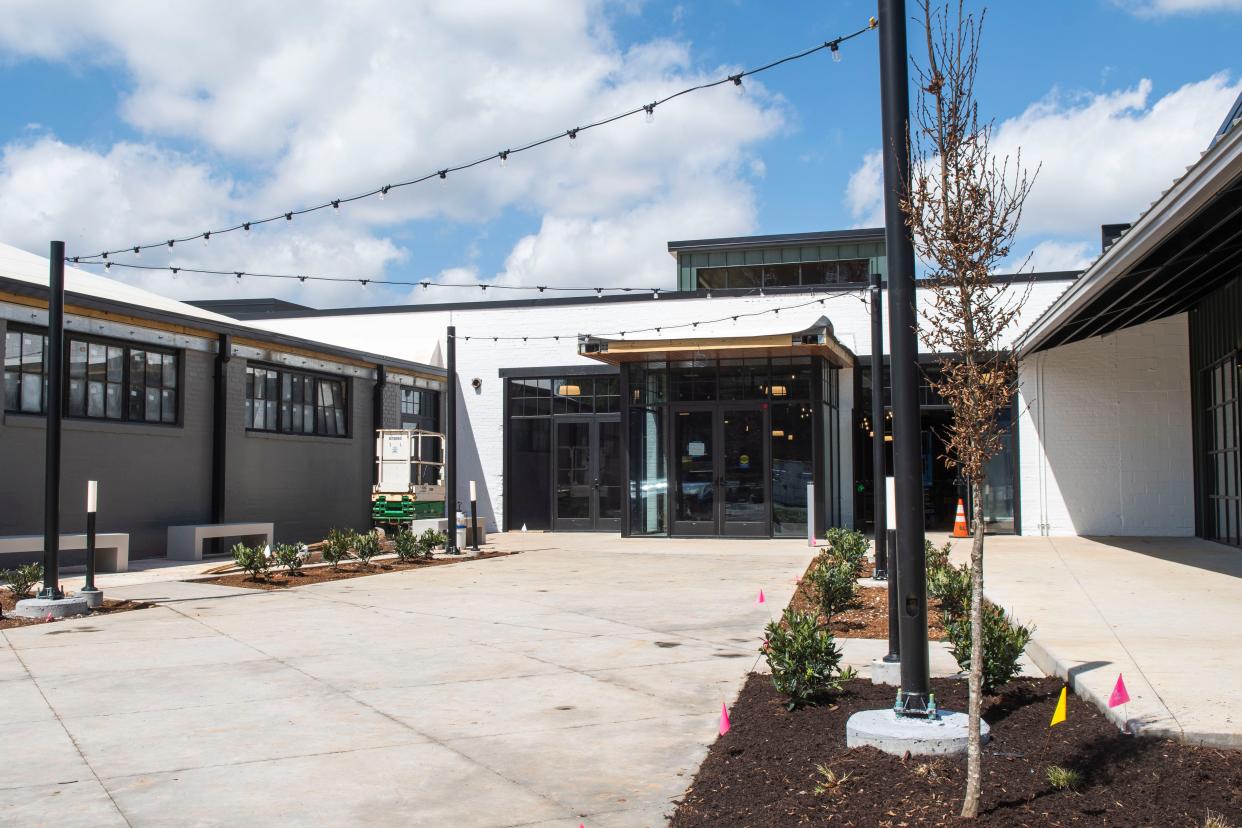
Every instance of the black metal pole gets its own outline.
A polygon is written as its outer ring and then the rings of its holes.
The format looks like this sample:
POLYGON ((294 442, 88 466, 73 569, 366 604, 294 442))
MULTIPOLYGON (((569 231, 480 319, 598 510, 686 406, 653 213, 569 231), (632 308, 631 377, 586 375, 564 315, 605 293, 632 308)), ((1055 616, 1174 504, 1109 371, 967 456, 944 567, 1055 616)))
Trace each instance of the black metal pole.
POLYGON ((457 470, 456 437, 456 394, 457 386, 455 325, 447 326, 446 350, 445 447, 445 507, 448 531, 446 545, 446 554, 457 554, 457 518, 456 476, 457 470))
POLYGON ((229 363, 231 359, 231 335, 223 333, 218 336, 218 347, 215 365, 213 407, 212 462, 212 523, 226 523, 227 506, 228 404, 229 363))
POLYGON ((888 563, 885 484, 886 472, 884 437, 883 364, 882 285, 880 273, 874 273, 871 277, 870 296, 871 326, 871 407, 872 435, 874 535, 875 579, 882 580, 888 577, 888 563))
POLYGON ((47 372, 45 388, 47 401, 45 452, 45 475, 43 589, 37 597, 44 599, 60 599, 64 597, 58 582, 62 403, 64 295, 64 257, 65 245, 63 241, 52 241, 50 245, 48 320, 47 372))
POLYGON ((890 376, 892 399, 897 530, 899 626, 901 661, 900 711, 913 715, 927 715, 930 705, 923 511, 921 432, 918 396, 914 244, 899 201, 908 192, 910 179, 908 59, 907 55, 905 0, 879 0, 883 170, 890 327, 890 376))
POLYGON ((900 563, 895 529, 890 529, 886 532, 890 555, 890 564, 887 594, 888 602, 888 652, 883 660, 891 663, 900 661, 900 621, 898 609, 898 586, 900 563))
POLYGON ((102 597, 95 585, 96 565, 96 524, 97 502, 97 481, 88 481, 87 502, 87 532, 86 573, 84 586, 80 593, 87 598, 88 606, 94 608, 102 605, 102 597))
POLYGON ((470 481, 470 522, 468 531, 470 538, 470 549, 475 552, 480 551, 478 541, 477 508, 477 493, 475 481, 470 481))

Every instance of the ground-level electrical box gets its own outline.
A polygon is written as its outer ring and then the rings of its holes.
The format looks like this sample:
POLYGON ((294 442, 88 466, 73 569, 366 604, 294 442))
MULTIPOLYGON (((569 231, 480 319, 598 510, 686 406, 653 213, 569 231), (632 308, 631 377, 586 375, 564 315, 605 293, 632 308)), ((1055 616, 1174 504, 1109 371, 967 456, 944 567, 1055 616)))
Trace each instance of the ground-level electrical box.
POLYGON ((408 524, 416 520, 439 519, 445 516, 444 472, 445 440, 443 434, 415 429, 379 429, 377 433, 376 446, 377 480, 372 492, 372 518, 376 524, 408 524))

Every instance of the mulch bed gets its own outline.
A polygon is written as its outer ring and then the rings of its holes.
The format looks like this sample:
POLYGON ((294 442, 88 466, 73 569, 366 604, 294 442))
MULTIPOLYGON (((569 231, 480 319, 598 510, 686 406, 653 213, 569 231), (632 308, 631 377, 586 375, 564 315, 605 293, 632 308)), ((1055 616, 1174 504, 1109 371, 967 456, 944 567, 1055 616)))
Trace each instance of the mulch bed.
MULTIPOLYGON (((0 606, 3 610, 3 616, 0 620, 0 629, 4 629, 41 624, 45 624, 68 619, 52 619, 54 620, 18 618, 9 615, 15 608, 17 598, 9 590, 5 590, 0 596, 0 606)), ((91 616, 105 615, 148 608, 154 605, 148 602, 121 600, 110 600, 105 598, 103 606, 90 612, 91 616)))
MULTIPOLYGON (((970 823, 958 817, 965 783, 965 757, 893 757, 872 748, 845 748, 845 722, 853 712, 892 706, 893 689, 854 679, 831 704, 788 711, 768 676, 751 674, 731 712, 732 729, 717 740, 672 819, 674 828, 697 826, 933 826, 970 823), (839 781, 829 789, 816 794, 817 783, 826 781, 816 766, 826 766, 839 781)), ((1049 722, 1063 684, 1058 678, 1019 679, 985 702, 984 716, 991 726, 992 740, 984 748, 983 781, 980 815, 975 824, 1005 826, 1202 826, 1209 811, 1222 816, 1233 826, 1242 822, 1242 753, 1123 734, 1091 706, 1069 693, 1067 721, 1050 729, 1049 722), (1050 764, 1081 772, 1084 781, 1078 792, 1054 790, 1045 777, 1050 764)), ((967 688, 964 680, 932 680, 938 702, 952 709, 966 711, 967 688)))
MULTIPOLYGON (((835 617, 829 627, 833 634, 839 637, 887 640, 888 636, 888 606, 887 587, 860 587, 853 605, 835 617)), ((790 601, 790 607, 802 611, 809 611, 819 607, 809 581, 804 575, 790 601)), ((939 601, 929 598, 928 609, 929 640, 942 641, 946 638, 939 601)), ((866 562, 863 577, 869 578, 873 571, 873 563, 866 562)), ((813 560, 808 567, 807 572, 816 564, 813 560)))
POLYGON ((266 590, 278 590, 318 583, 382 574, 392 572, 455 564, 504 556, 515 553, 493 552, 481 552, 475 557, 462 556, 449 558, 417 559, 407 562, 391 559, 373 561, 368 567, 356 562, 343 563, 335 570, 328 566, 317 566, 305 567, 296 575, 290 576, 282 570, 260 580, 254 580, 245 572, 232 573, 206 578, 194 578, 191 582, 266 590))

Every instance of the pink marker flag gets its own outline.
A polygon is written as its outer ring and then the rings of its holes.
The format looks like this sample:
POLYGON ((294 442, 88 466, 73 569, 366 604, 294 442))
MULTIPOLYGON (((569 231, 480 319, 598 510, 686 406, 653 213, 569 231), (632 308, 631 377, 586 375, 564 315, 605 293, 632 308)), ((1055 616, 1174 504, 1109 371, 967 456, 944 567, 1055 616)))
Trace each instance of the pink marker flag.
POLYGON ((760 589, 757 596, 756 604, 765 604, 765 597, 762 589, 760 589))
POLYGON ((1128 703, 1130 700, 1122 675, 1119 674, 1115 685, 1109 698, 1108 705, 1111 708, 1128 703))
POLYGON ((719 730, 719 735, 724 736, 731 728, 731 724, 726 705, 722 702, 719 730))

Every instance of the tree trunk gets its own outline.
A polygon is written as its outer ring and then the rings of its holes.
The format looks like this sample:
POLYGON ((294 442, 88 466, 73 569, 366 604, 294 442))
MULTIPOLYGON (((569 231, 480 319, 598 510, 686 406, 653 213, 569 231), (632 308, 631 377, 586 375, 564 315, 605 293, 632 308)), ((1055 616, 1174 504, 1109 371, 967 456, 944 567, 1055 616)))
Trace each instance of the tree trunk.
POLYGON ((969 677, 967 784, 961 814, 963 818, 977 818, 980 797, 982 753, 981 748, 981 723, 983 660, 983 566, 984 531, 982 488, 978 480, 970 480, 973 518, 973 534, 970 565, 972 589, 970 610, 971 628, 971 655, 969 677))

